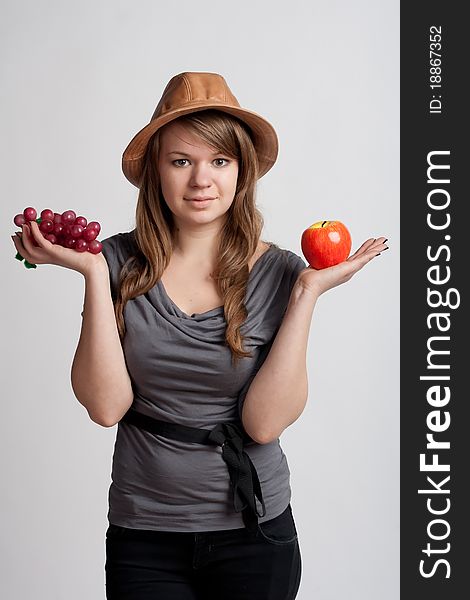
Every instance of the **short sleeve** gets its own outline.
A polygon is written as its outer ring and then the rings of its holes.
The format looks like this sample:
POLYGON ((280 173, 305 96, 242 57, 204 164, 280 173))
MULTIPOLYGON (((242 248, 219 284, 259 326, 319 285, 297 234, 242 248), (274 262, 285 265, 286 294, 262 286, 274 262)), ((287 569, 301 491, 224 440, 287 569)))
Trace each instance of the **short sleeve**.
POLYGON ((261 347, 260 353, 257 361, 255 366, 248 379, 240 391, 237 398, 238 416, 239 420, 242 421, 242 414, 244 402, 248 391, 251 384, 253 380, 262 366, 272 346, 275 336, 268 343, 261 347))
POLYGON ((114 302, 116 301, 117 279, 117 246, 117 241, 114 236, 102 240, 102 252, 105 258, 108 265, 109 272, 110 278, 110 282, 111 294, 114 302))
POLYGON ((289 250, 286 250, 288 261, 287 272, 286 276, 288 277, 288 285, 289 295, 292 290, 294 286, 298 276, 303 269, 307 268, 306 262, 299 256, 295 253, 289 250))
POLYGON ((122 267, 126 261, 132 254, 132 232, 119 233, 102 240, 102 252, 107 262, 110 276, 110 282, 111 294, 114 302, 116 301, 120 275, 122 267))
POLYGON ((288 305, 290 295, 300 272, 308 266, 300 256, 289 250, 281 250, 281 254, 277 255, 274 259, 276 263, 269 271, 269 276, 264 291, 259 285, 256 290, 261 292, 256 305, 256 321, 261 320, 256 326, 258 333, 257 337, 265 340, 259 348, 259 355, 253 370, 238 396, 238 416, 240 420, 246 395, 253 380, 265 361, 268 355, 281 324, 288 305))

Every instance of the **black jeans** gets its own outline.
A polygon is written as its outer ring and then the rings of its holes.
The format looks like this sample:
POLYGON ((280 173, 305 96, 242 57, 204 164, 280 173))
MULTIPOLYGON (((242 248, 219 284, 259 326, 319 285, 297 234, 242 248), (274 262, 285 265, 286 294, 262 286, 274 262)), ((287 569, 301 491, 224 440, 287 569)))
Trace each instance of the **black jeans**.
POLYGON ((106 533, 106 599, 112 600, 293 600, 297 595, 301 577, 301 555, 290 503, 285 511, 277 517, 259 524, 257 534, 252 534, 245 528, 203 532, 172 532, 132 529, 110 524, 106 533))

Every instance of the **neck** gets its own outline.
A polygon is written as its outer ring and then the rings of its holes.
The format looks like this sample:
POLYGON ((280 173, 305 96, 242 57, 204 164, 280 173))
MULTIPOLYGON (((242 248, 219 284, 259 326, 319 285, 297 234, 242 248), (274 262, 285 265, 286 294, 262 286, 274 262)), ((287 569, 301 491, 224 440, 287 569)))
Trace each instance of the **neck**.
POLYGON ((203 230, 177 228, 174 234, 174 257, 188 264, 198 265, 199 267, 203 266, 211 271, 216 262, 219 249, 219 229, 207 229, 203 230))

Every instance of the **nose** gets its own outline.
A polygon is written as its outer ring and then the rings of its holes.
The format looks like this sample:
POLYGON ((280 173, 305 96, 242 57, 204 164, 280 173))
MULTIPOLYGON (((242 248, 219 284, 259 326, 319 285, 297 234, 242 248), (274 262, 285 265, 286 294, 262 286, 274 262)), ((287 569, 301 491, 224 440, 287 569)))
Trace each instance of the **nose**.
POLYGON ((205 187, 210 187, 212 183, 212 179, 211 166, 203 163, 198 163, 200 164, 195 164, 191 170, 191 175, 190 182, 191 186, 204 188, 205 187))

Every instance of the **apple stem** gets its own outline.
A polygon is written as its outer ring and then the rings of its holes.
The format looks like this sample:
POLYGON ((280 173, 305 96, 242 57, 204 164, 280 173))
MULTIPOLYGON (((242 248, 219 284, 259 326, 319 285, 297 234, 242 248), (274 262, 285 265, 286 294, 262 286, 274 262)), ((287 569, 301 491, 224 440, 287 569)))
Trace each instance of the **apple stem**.
POLYGON ((322 223, 322 227, 324 227, 325 223, 327 223, 327 221, 325 221, 322 223))

